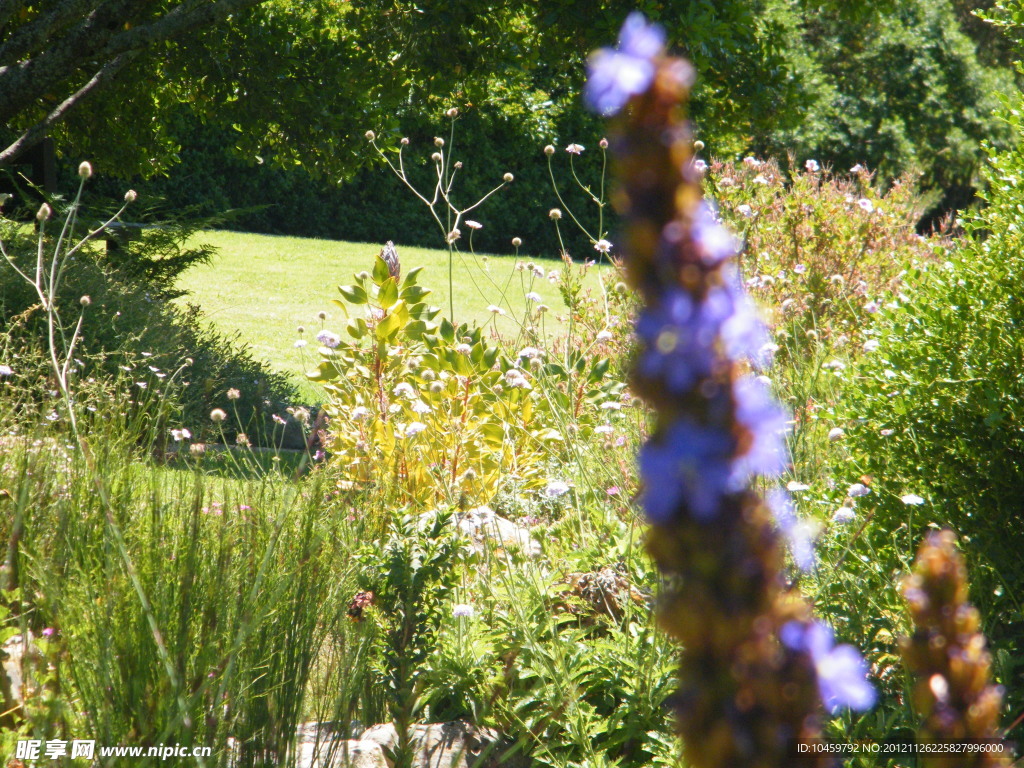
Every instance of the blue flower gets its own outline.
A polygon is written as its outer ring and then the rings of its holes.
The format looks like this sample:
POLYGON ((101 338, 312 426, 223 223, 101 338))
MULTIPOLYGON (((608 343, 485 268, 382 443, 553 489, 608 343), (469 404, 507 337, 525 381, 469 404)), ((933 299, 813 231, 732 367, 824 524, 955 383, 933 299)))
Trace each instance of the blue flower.
POLYGON ((815 561, 815 555, 811 528, 809 524, 800 520, 796 514, 792 500, 786 492, 776 488, 767 495, 767 503, 773 513, 777 524, 780 530, 786 538, 794 561, 801 570, 808 571, 814 567, 815 561))
POLYGON ((716 342, 722 325, 731 312, 731 307, 720 301, 706 301, 698 303, 685 291, 676 288, 665 295, 657 305, 646 308, 638 318, 636 330, 645 347, 638 363, 640 374, 650 378, 661 378, 669 391, 676 394, 685 394, 700 379, 710 374, 717 359, 716 342))
POLYGON ((660 26, 647 23, 641 12, 633 12, 627 18, 620 32, 618 49, 602 49, 593 53, 589 63, 589 74, 585 92, 585 99, 590 107, 602 114, 609 115, 619 111, 631 97, 646 90, 652 81, 655 72, 654 59, 663 52, 665 44, 665 32, 660 26))
POLYGON ((737 488, 744 486, 752 476, 776 477, 784 471, 788 462, 788 456, 784 436, 787 420, 786 415, 772 397, 767 387, 759 379, 745 375, 734 383, 733 392, 737 421, 749 432, 749 442, 743 454, 737 458, 733 472, 733 481, 737 488))
POLYGON ((694 242, 700 250, 703 262, 710 266, 716 266, 727 259, 737 255, 741 249, 741 244, 733 234, 717 220, 713 206, 702 200, 697 208, 691 224, 691 231, 694 242))
POLYGON ((689 510, 700 519, 708 519, 715 514, 724 495, 731 491, 730 482, 735 441, 731 435, 721 430, 699 425, 687 419, 682 419, 670 425, 661 436, 643 446, 639 454, 639 468, 645 490, 641 501, 650 519, 657 523, 668 523, 684 501, 689 510))
POLYGON ((794 621, 783 626, 780 632, 780 638, 784 644, 793 650, 807 652, 813 661, 820 693, 826 707, 833 714, 843 707, 861 711, 868 709, 874 704, 876 697, 875 690, 867 680, 868 667, 861 655, 853 646, 847 644, 836 646, 832 629, 825 623, 817 621, 806 624, 794 621))

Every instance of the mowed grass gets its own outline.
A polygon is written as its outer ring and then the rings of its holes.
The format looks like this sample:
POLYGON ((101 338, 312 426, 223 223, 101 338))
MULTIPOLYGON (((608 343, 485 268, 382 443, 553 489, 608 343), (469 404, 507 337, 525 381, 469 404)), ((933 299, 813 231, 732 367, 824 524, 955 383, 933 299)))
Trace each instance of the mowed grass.
MULTIPOLYGON (((239 334, 242 341, 251 346, 256 356, 301 382, 304 369, 313 367, 316 345, 312 338, 322 327, 343 334, 346 315, 332 300, 341 298, 336 286, 353 282, 353 273, 371 269, 382 245, 221 231, 200 232, 197 238, 219 249, 210 264, 193 268, 184 274, 177 285, 190 293, 183 300, 198 304, 218 330, 239 334), (306 327, 307 349, 294 348, 298 326, 306 327), (318 312, 326 312, 326 321, 319 321, 318 312)), ((516 261, 530 261, 531 256, 486 256, 457 252, 453 264, 453 291, 455 318, 460 322, 494 323, 503 336, 517 336, 528 304, 526 293, 535 292, 550 309, 544 316, 542 331, 550 335, 561 333, 566 308, 556 285, 515 269, 516 261), (488 310, 489 305, 500 306, 508 314, 496 317, 488 310)), ((418 283, 432 291, 427 300, 448 315, 448 251, 396 245, 404 274, 413 267, 425 266, 418 283)), ((599 294, 597 270, 590 269, 584 281, 587 288, 599 294)), ((561 261, 540 258, 536 262, 548 272, 562 269, 561 261)))

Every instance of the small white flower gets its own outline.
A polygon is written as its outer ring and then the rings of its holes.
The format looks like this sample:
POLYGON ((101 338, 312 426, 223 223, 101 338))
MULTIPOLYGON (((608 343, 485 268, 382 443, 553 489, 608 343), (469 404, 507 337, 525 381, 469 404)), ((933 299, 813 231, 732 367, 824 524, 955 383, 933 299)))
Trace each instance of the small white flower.
POLYGON ((851 173, 858 174, 864 171, 866 169, 862 165, 858 163, 849 169, 851 173))
POLYGON ((822 364, 822 368, 828 370, 844 370, 846 366, 844 363, 838 360, 833 360, 822 364))
POLYGON ((870 489, 865 485, 861 483, 853 483, 848 489, 847 495, 852 498, 864 496, 870 494, 870 489))
POLYGON ((585 147, 576 143, 572 143, 567 146, 565 150, 567 152, 574 155, 580 155, 584 151, 585 147))
POLYGON ((790 481, 787 485, 787 490, 791 492, 797 492, 809 490, 810 486, 806 484, 795 481, 790 481))
POLYGON ((538 303, 542 301, 542 297, 538 293, 534 292, 530 292, 525 295, 526 300, 533 302, 538 303))
POLYGON ((749 156, 744 158, 743 163, 747 166, 753 168, 757 168, 763 165, 763 161, 757 159, 751 156, 749 156))
POLYGON ((569 485, 562 481, 554 480, 556 481, 550 481, 545 490, 546 495, 553 498, 562 496, 570 490, 569 485))
POLYGON ((747 204, 740 204, 737 209, 740 214, 746 218, 752 217, 754 212, 751 206, 747 204))
POLYGON ((417 400, 411 404, 411 408, 415 413, 419 414, 423 414, 430 413, 432 409, 425 403, 421 400, 417 400))
POLYGON ((473 230, 477 230, 482 229, 483 225, 476 221, 472 220, 466 220, 465 222, 466 226, 473 230))
POLYGON ((533 273, 534 276, 540 278, 545 278, 545 273, 543 267, 534 264, 533 273))
POLYGON ((398 396, 405 396, 411 398, 416 395, 414 388, 407 382, 401 382, 393 388, 393 395, 398 396))
POLYGON ((602 330, 595 336, 596 340, 600 342, 605 341, 611 340, 613 338, 613 334, 607 330, 602 330))
POLYGON ((469 344, 461 343, 455 346, 455 351, 461 354, 471 354, 472 348, 469 344))
POLYGON ((293 343, 294 348, 303 348, 307 346, 307 342, 303 339, 299 339, 293 343))
POLYGON ((695 172, 702 175, 707 171, 707 164, 703 159, 697 158, 692 161, 692 166, 695 172))
POLYGON ((907 494, 901 497, 901 501, 905 504, 915 506, 921 505, 925 503, 925 499, 915 494, 907 494))
POLYGON ((833 274, 835 275, 830 276, 830 282, 841 285, 844 283, 844 279, 842 275, 838 274, 833 274))
POLYGON ((790 298, 785 300, 781 303, 780 307, 784 312, 789 310, 794 307, 795 303, 796 303, 794 299, 790 298))
POLYGON ((8 365, 4 364, 0 366, 0 376, 7 377, 12 376, 14 372, 12 368, 8 365))
POLYGON ((881 429, 879 433, 881 436, 886 437, 890 436, 895 432, 893 431, 895 430, 886 428, 887 429, 881 429))
POLYGON ((607 410, 614 410, 616 411, 621 410, 623 404, 616 402, 611 401, 600 404, 600 408, 607 410))
POLYGON ((404 437, 410 437, 414 436, 425 430, 427 427, 423 422, 414 421, 407 425, 404 430, 404 437))
POLYGON ((600 239, 594 244, 594 249, 601 253, 608 253, 612 247, 612 243, 605 239, 600 239))
POLYGON ((804 274, 807 268, 803 263, 794 265, 793 271, 797 274, 804 274))
POLYGON ((362 421, 368 418, 370 414, 369 409, 363 406, 358 406, 352 410, 351 417, 353 421, 362 421))
POLYGON ((806 171, 813 173, 816 173, 821 169, 817 161, 812 159, 808 159, 805 164, 806 171))
POLYGON ((517 357, 520 358, 524 358, 532 359, 543 355, 542 351, 533 347, 526 347, 518 352, 517 357))
POLYGON ((877 339, 871 339, 863 343, 862 347, 864 351, 869 352, 876 350, 879 347, 880 343, 877 339))
POLYGON ((552 208, 549 212, 549 218, 556 221, 562 219, 562 213, 560 209, 556 208, 552 208))
POLYGON ((457 604, 453 606, 452 613, 453 617, 458 618, 472 618, 475 614, 475 610, 472 605, 466 604, 457 604))
POLYGON ((864 305, 865 311, 871 314, 877 313, 880 308, 880 305, 878 301, 873 300, 868 302, 864 305))
POLYGON ((835 442, 840 440, 845 437, 845 431, 840 427, 835 427, 829 431, 828 438, 830 442, 835 442))
POLYGON ((609 434, 613 433, 614 429, 611 425, 600 425, 594 429, 595 433, 602 434, 609 434))
POLYGON ((449 244, 453 243, 461 237, 461 232, 458 228, 454 228, 446 237, 446 239, 449 244))
POLYGON ((857 205, 863 210, 868 213, 870 213, 875 209, 872 203, 869 199, 863 198, 857 201, 857 205))
POLYGON ((852 508, 843 506, 841 507, 833 514, 832 521, 837 524, 844 525, 851 523, 856 519, 856 513, 852 508))
POLYGON ((487 307, 487 310, 491 313, 497 315, 506 315, 505 311, 500 307, 492 304, 487 307))

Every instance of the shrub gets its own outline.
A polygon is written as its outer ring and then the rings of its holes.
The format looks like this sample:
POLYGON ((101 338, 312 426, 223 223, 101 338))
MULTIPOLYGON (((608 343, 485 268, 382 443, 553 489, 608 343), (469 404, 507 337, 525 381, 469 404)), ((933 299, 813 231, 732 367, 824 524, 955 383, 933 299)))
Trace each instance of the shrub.
MULTIPOLYGON (((964 220, 965 237, 957 241, 946 263, 920 265, 909 275, 899 302, 885 305, 874 330, 878 348, 861 359, 842 394, 836 418, 850 430, 849 474, 866 474, 874 479, 868 500, 874 527, 905 530, 907 559, 927 526, 950 526, 961 536, 972 579, 972 599, 982 612, 1000 672, 1017 710, 1022 699, 1020 661, 1024 643, 1024 626, 1019 609, 1019 585, 1024 577, 1024 526, 1024 502, 1019 491, 1024 485, 1024 384, 1021 377, 1024 271, 1020 217, 1024 195, 1024 159, 1019 151, 994 157, 987 173, 992 186, 987 209, 964 220)), ((1013 117, 1014 126, 1022 136, 1019 117, 1013 117)))

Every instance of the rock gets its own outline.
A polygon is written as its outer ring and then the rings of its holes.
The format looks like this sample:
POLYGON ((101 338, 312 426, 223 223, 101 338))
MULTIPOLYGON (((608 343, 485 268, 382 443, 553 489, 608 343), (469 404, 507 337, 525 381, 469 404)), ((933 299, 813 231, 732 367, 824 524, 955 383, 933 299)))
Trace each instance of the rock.
POLYGON ((297 746, 296 768, 390 768, 391 764, 387 759, 380 745, 374 741, 341 739, 334 740, 324 739, 319 742, 313 741, 300 742, 297 746))
POLYGON ((541 545, 532 536, 529 529, 497 515, 487 505, 467 510, 458 522, 460 530, 469 536, 478 550, 482 548, 484 539, 490 539, 505 548, 517 548, 530 557, 535 557, 541 554, 541 545))
MULTIPOLYGON (((411 745, 413 753, 413 768, 495 768, 504 749, 501 737, 493 729, 479 728, 463 721, 453 721, 445 723, 419 724, 411 727, 411 745)), ((398 734, 393 724, 380 724, 367 729, 363 734, 363 740, 377 743, 386 754, 393 754, 398 746, 398 734)))

